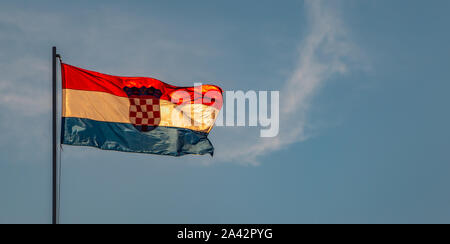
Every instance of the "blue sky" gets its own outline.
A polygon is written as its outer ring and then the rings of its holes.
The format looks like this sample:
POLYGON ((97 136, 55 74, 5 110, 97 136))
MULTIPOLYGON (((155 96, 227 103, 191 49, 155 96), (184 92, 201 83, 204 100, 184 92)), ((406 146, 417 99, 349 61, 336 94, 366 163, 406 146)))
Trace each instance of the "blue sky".
POLYGON ((190 85, 199 81, 217 84, 227 90, 280 90, 282 118, 279 138, 260 139, 258 128, 215 128, 210 136, 216 148, 215 158, 193 156, 178 158, 108 152, 87 148, 63 147, 62 174, 61 223, 450 223, 450 153, 450 116, 448 112, 450 81, 450 34, 448 30, 450 3, 444 0, 422 1, 401 0, 291 1, 73 1, 0 1, 0 131, 0 223, 51 223, 50 104, 50 47, 56 44, 66 63, 105 73, 154 77, 176 85, 190 85))

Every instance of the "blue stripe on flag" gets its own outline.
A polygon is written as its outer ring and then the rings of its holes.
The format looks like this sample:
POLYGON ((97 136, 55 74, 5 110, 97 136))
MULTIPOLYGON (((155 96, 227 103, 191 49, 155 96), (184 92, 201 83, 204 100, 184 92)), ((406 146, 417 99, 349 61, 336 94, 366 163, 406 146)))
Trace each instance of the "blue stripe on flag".
POLYGON ((156 154, 160 155, 181 156, 191 154, 203 155, 208 154, 212 156, 214 152, 214 148, 207 137, 208 134, 181 128, 163 127, 157 127, 153 130, 146 132, 139 131, 131 124, 104 122, 78 118, 63 118, 62 125, 62 144, 78 146, 85 146, 94 147, 105 150, 112 150, 126 152, 156 154))

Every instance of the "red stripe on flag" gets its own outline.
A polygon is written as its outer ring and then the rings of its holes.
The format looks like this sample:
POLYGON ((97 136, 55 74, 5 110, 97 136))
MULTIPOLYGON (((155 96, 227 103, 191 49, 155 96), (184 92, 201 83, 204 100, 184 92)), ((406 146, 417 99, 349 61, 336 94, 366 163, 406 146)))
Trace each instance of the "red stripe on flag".
POLYGON ((223 101, 222 95, 223 91, 220 87, 212 85, 203 85, 201 88, 197 87, 178 87, 170 85, 154 78, 140 77, 122 77, 109 75, 87 70, 66 64, 62 63, 63 89, 67 89, 102 92, 108 93, 122 97, 128 97, 127 93, 124 90, 125 87, 136 88, 146 87, 147 88, 152 87, 161 91, 162 94, 160 98, 166 100, 174 102, 178 104, 187 103, 201 103, 221 109, 223 101))

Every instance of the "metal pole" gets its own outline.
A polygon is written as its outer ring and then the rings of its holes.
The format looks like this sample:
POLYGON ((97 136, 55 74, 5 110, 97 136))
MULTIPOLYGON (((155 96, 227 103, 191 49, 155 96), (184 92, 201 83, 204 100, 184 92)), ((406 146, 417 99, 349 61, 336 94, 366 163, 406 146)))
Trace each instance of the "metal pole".
POLYGON ((58 213, 57 208, 58 210, 57 193, 58 195, 57 186, 57 128, 57 53, 56 47, 53 47, 52 54, 52 69, 53 67, 52 74, 53 82, 52 86, 53 88, 52 107, 53 105, 52 112, 52 122, 53 152, 52 175, 52 224, 58 224, 58 213))

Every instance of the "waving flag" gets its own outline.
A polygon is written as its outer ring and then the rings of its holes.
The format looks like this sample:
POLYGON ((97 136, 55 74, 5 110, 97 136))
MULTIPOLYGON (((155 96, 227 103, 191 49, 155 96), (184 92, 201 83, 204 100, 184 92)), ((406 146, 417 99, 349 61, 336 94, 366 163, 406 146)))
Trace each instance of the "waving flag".
POLYGON ((106 150, 178 156, 189 154, 209 154, 213 155, 214 149, 207 137, 214 124, 223 102, 221 88, 211 85, 206 85, 195 87, 176 87, 152 78, 130 77, 121 77, 108 75, 82 69, 62 63, 63 99, 62 144, 94 147, 106 150))

